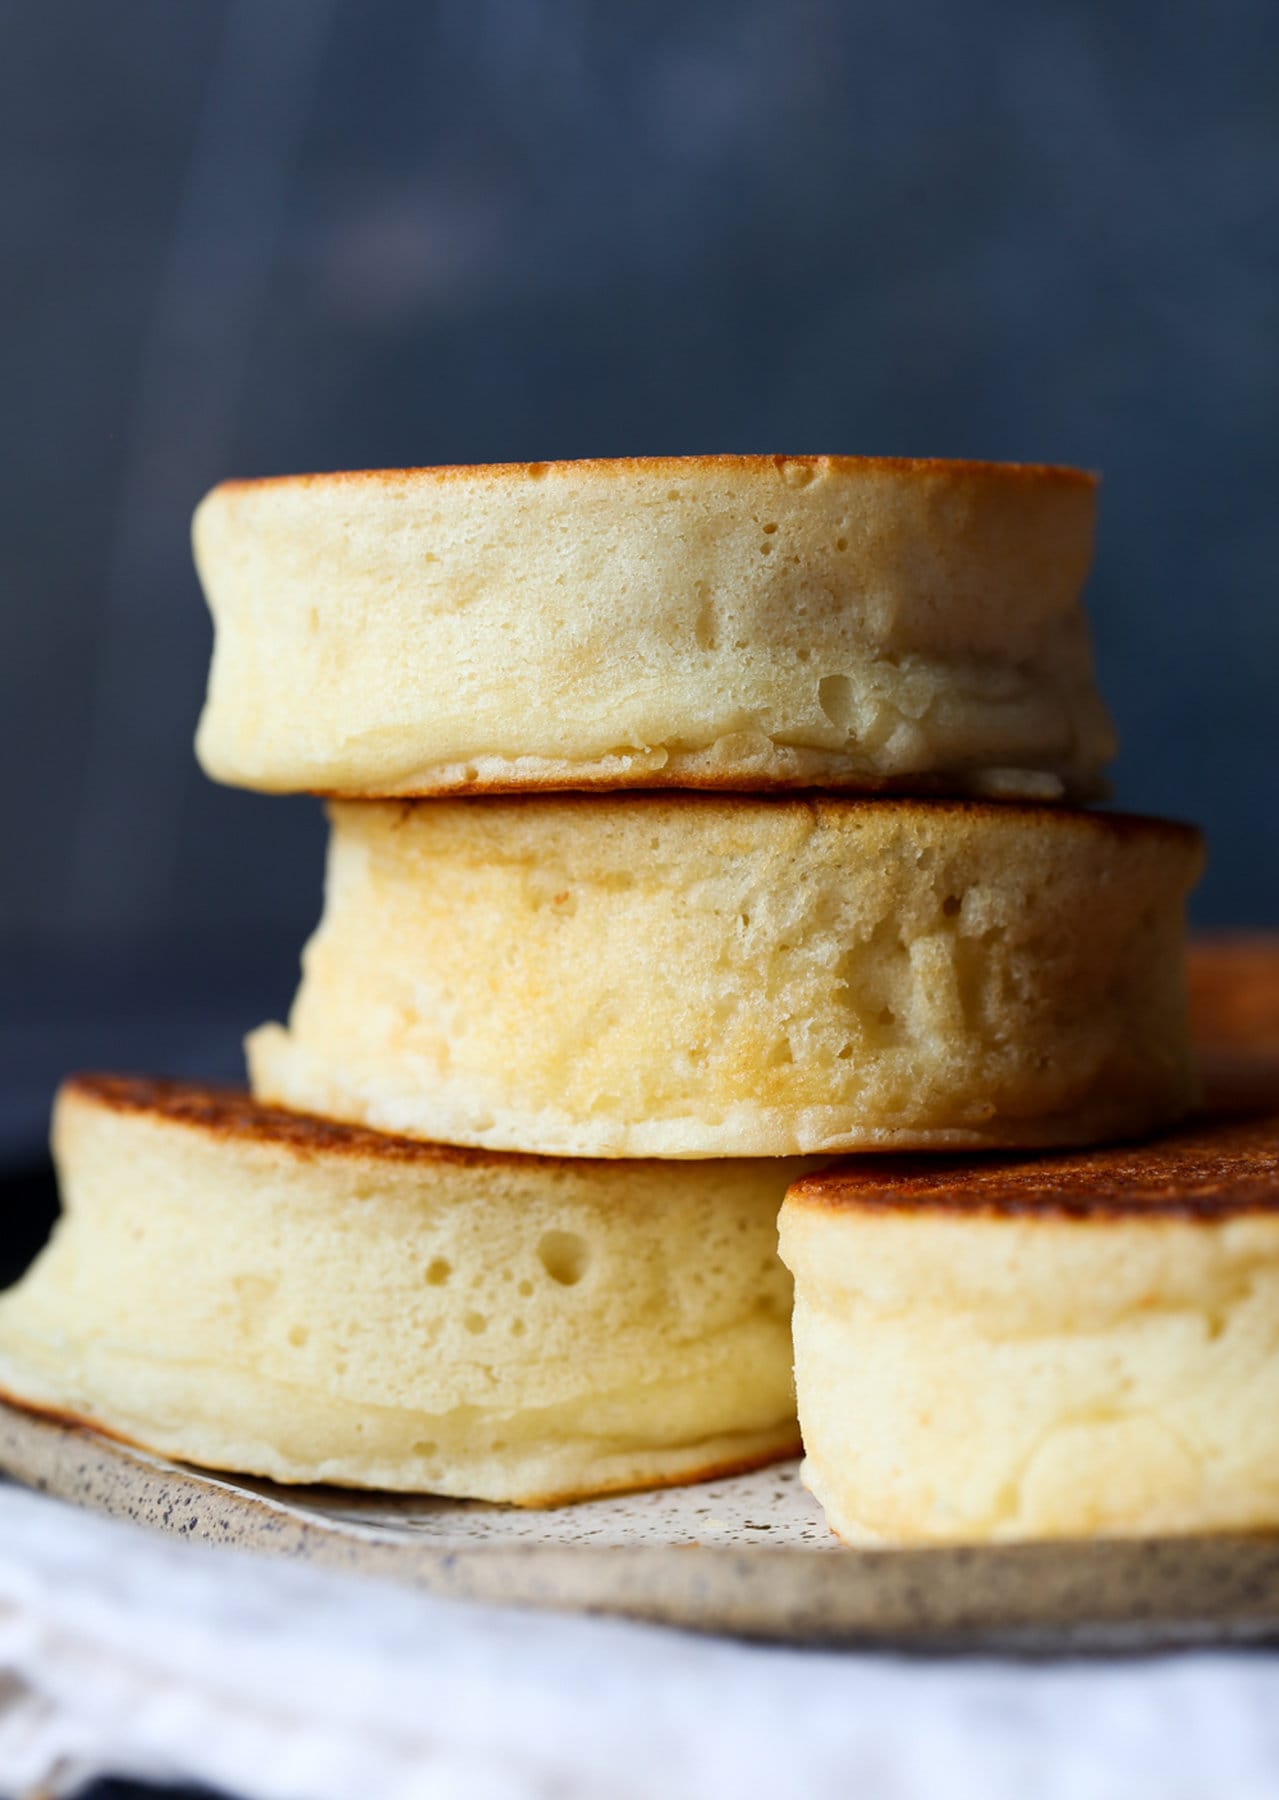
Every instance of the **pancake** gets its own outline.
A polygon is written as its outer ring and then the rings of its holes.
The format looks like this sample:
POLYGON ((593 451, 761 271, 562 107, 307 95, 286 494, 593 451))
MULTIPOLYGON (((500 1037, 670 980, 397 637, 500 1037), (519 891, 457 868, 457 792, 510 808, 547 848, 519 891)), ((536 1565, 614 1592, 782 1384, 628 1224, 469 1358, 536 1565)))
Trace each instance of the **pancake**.
POLYGON ((95 1076, 69 1082, 56 1103, 54 1140, 65 1211, 51 1244, 23 1281, 0 1300, 0 1391, 25 1406, 74 1417, 166 1457, 291 1483, 326 1482, 538 1505, 615 1490, 699 1479, 793 1454, 798 1447, 790 1363, 790 1279, 776 1257, 776 1214, 794 1163, 610 1164, 492 1155, 410 1143, 255 1106, 244 1094, 177 1084, 95 1076))
POLYGON ((252 1087, 259 1099, 416 1137, 553 1154, 622 1157, 784 1156, 847 1150, 1074 1144, 1148 1133, 1181 1115, 1193 1094, 1182 978, 1182 901, 1202 859, 1197 833, 1163 822, 1045 807, 942 802, 630 794, 334 805, 325 915, 309 946, 289 1026, 267 1025, 248 1040, 252 1087))
POLYGON ((1078 470, 953 462, 824 457, 723 456, 384 471, 226 483, 207 496, 194 519, 194 553, 217 631, 211 681, 196 748, 207 773, 224 782, 272 791, 313 790, 350 797, 658 785, 758 790, 809 785, 1055 798, 1095 796, 1115 742, 1094 685, 1089 632, 1078 598, 1091 558, 1096 482, 1078 470))
POLYGON ((807 1482, 837 1534, 848 1542, 908 1544, 1272 1528, 1279 1526, 1279 1115, 1201 1125, 1144 1148, 1030 1160, 862 1162, 803 1178, 789 1192, 781 1217, 781 1249, 796 1279, 795 1358, 807 1482))
POLYGON ((1205 1106, 1215 1112, 1254 1113, 1279 1110, 1279 939, 1270 934, 1241 934, 1199 938, 1190 945, 1187 966, 1190 1013, 1205 1106))

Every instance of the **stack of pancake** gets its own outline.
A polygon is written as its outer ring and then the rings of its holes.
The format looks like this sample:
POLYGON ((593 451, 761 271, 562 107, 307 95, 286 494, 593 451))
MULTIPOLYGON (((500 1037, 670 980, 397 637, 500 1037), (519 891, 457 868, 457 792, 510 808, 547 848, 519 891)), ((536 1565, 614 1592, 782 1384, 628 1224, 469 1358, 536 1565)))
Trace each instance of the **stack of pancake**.
MULTIPOLYGON (((290 1018, 249 1038, 250 1095, 131 1078, 78 1077, 59 1095, 54 1134, 65 1212, 49 1250, 0 1307, 0 1387, 173 1457, 292 1482, 326 1481, 535 1504, 746 1467, 798 1449, 787 1265, 809 1478, 841 1535, 903 1539, 1139 1526, 1153 1486, 1203 1462, 1190 1438, 1210 1355, 1176 1309, 1204 1297, 1225 1332, 1253 1301, 1251 1241, 1136 1207, 1131 1152, 1093 1162, 1080 1147, 1139 1139, 1175 1124, 1193 1098, 1182 965, 1182 907, 1202 854, 1190 828, 1092 810, 1112 747, 1078 598, 1091 555, 1095 483, 1071 469, 762 456, 423 470, 227 484, 204 501, 194 537, 217 640, 198 752, 217 780, 332 797, 326 901, 290 1018), (1074 1230, 1094 1172, 1123 1230, 1074 1230), (1010 1163, 1008 1152, 1063 1149, 1069 1160, 1010 1163)), ((1165 1511, 1180 1529, 1218 1519, 1221 1457, 1212 1479, 1165 1511)))

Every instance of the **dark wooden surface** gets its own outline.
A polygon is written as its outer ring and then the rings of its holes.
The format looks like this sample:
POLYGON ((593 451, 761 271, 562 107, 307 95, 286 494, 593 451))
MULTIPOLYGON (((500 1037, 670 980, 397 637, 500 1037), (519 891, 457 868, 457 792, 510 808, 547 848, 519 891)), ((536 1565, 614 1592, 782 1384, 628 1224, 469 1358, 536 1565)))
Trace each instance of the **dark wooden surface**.
POLYGON ((6 279, 0 286, 0 762, 7 773, 0 929, 18 936, 274 921, 302 931, 314 914, 321 828, 313 805, 221 791, 202 779, 190 751, 210 640, 189 554, 189 513, 203 489, 226 475, 406 463, 724 450, 845 451, 1078 461, 1105 473, 1092 595, 1102 683, 1119 721, 1121 803, 1201 819, 1212 828, 1202 921, 1279 919, 1279 843, 1265 774, 1279 755, 1279 610, 1270 599, 1279 546, 1273 475, 1279 376, 1276 340, 1279 10, 1268 0, 1205 6, 1022 1, 667 0, 639 7, 574 0, 335 0, 32 0, 0 6, 1 231, 6 279))

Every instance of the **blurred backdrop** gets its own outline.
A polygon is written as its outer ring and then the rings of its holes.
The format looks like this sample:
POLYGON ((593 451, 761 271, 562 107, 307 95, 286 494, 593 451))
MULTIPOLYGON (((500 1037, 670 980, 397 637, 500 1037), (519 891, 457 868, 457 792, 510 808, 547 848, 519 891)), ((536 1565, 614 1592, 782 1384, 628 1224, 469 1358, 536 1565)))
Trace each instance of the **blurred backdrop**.
POLYGON ((1117 799, 1205 822, 1213 856, 1195 911, 1202 924, 1279 924, 1279 841, 1270 783, 1279 750, 1276 447, 1279 395, 1279 10, 1268 0, 1115 5, 1109 0, 643 0, 0 0, 0 752, 6 777, 0 889, 0 1150, 12 1163, 37 1156, 50 1084, 67 1063, 231 1071, 241 1029, 285 1006, 318 901, 323 827, 315 804, 221 792, 200 777, 190 751, 211 639, 187 549, 192 505, 218 478, 349 466, 725 450, 882 452, 1081 462, 1105 473, 1092 607, 1103 683, 1122 728, 1117 799))

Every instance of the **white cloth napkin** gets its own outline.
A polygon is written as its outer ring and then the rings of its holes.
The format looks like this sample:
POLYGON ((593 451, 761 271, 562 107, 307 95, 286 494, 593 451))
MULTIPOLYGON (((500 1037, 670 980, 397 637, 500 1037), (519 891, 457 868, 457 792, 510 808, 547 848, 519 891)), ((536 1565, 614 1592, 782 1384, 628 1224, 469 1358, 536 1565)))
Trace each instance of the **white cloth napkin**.
POLYGON ((197 1547, 101 1519, 11 1488, 0 1488, 0 1794, 66 1793, 98 1773, 203 1783, 252 1800, 852 1800, 1224 1800, 1268 1800, 1279 1794, 1279 1659, 1260 1653, 1041 1664, 770 1649, 616 1622, 473 1607, 292 1564, 197 1547))

